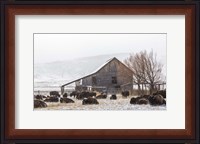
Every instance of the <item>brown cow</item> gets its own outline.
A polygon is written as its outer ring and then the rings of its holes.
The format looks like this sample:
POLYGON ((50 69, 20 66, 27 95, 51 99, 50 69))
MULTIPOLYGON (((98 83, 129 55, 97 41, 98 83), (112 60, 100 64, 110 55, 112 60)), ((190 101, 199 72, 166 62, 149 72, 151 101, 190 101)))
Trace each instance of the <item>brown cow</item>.
POLYGON ((34 100, 34 108, 42 108, 47 107, 47 105, 44 101, 38 100, 34 100))
POLYGON ((99 104, 99 102, 94 98, 88 97, 90 98, 83 99, 82 104, 83 105, 88 105, 95 104, 99 104))
POLYGON ((64 97, 62 98, 60 98, 60 103, 73 103, 75 102, 71 99, 64 97))

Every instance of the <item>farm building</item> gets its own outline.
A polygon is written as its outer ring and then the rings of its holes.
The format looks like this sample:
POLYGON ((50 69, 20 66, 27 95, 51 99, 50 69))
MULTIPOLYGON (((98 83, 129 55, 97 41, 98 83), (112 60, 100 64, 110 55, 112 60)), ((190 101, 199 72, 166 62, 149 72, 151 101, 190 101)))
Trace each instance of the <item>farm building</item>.
POLYGON ((127 90, 131 92, 133 88, 133 72, 124 64, 116 58, 115 57, 111 59, 110 59, 96 70, 97 71, 92 72, 92 73, 80 78, 67 83, 61 86, 61 93, 64 93, 64 89, 66 85, 67 86, 73 83, 75 83, 75 90, 78 91, 88 90, 91 91, 96 91, 110 93, 119 93, 123 90, 127 90))

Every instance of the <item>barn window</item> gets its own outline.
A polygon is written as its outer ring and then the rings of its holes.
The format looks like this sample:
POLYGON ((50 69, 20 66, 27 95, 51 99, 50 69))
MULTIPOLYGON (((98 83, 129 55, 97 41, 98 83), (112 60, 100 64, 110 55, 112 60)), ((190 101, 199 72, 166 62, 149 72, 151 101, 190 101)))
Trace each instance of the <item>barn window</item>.
POLYGON ((113 84, 117 84, 117 78, 116 77, 112 77, 112 82, 113 84))
POLYGON ((96 82, 96 77, 92 77, 92 84, 95 85, 96 85, 97 81, 96 82))

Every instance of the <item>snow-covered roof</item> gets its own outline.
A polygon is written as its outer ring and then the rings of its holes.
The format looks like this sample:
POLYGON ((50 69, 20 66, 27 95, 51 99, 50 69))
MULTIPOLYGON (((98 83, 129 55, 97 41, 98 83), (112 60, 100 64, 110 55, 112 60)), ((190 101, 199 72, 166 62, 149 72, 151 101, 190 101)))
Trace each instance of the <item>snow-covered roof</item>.
POLYGON ((91 73, 78 79, 71 81, 61 86, 62 87, 63 87, 72 83, 77 82, 75 81, 80 81, 82 79, 90 76, 95 74, 99 71, 105 66, 113 60, 115 59, 122 63, 122 64, 128 68, 127 66, 120 61, 115 57, 112 58, 108 60, 94 71, 91 73))
POLYGON ((96 70, 89 74, 90 75, 94 74, 98 72, 100 70, 106 65, 114 59, 115 57, 108 60, 103 64, 96 69, 96 70))

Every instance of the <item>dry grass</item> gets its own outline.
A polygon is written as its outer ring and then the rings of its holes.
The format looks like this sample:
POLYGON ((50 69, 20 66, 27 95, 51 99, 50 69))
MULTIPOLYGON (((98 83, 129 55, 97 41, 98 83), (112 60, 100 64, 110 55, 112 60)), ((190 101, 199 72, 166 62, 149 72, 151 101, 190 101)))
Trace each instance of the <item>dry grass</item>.
POLYGON ((97 105, 82 105, 82 100, 78 100, 74 98, 71 98, 76 102, 74 103, 68 103, 52 102, 47 102, 48 107, 46 108, 38 108, 34 110, 88 110, 86 111, 91 110, 119 110, 117 111, 122 110, 166 110, 166 106, 165 105, 161 106, 142 105, 134 105, 130 104, 130 100, 132 96, 127 97, 129 98, 124 98, 120 95, 117 95, 117 100, 110 100, 109 96, 108 95, 107 99, 98 99, 99 104, 97 105))

